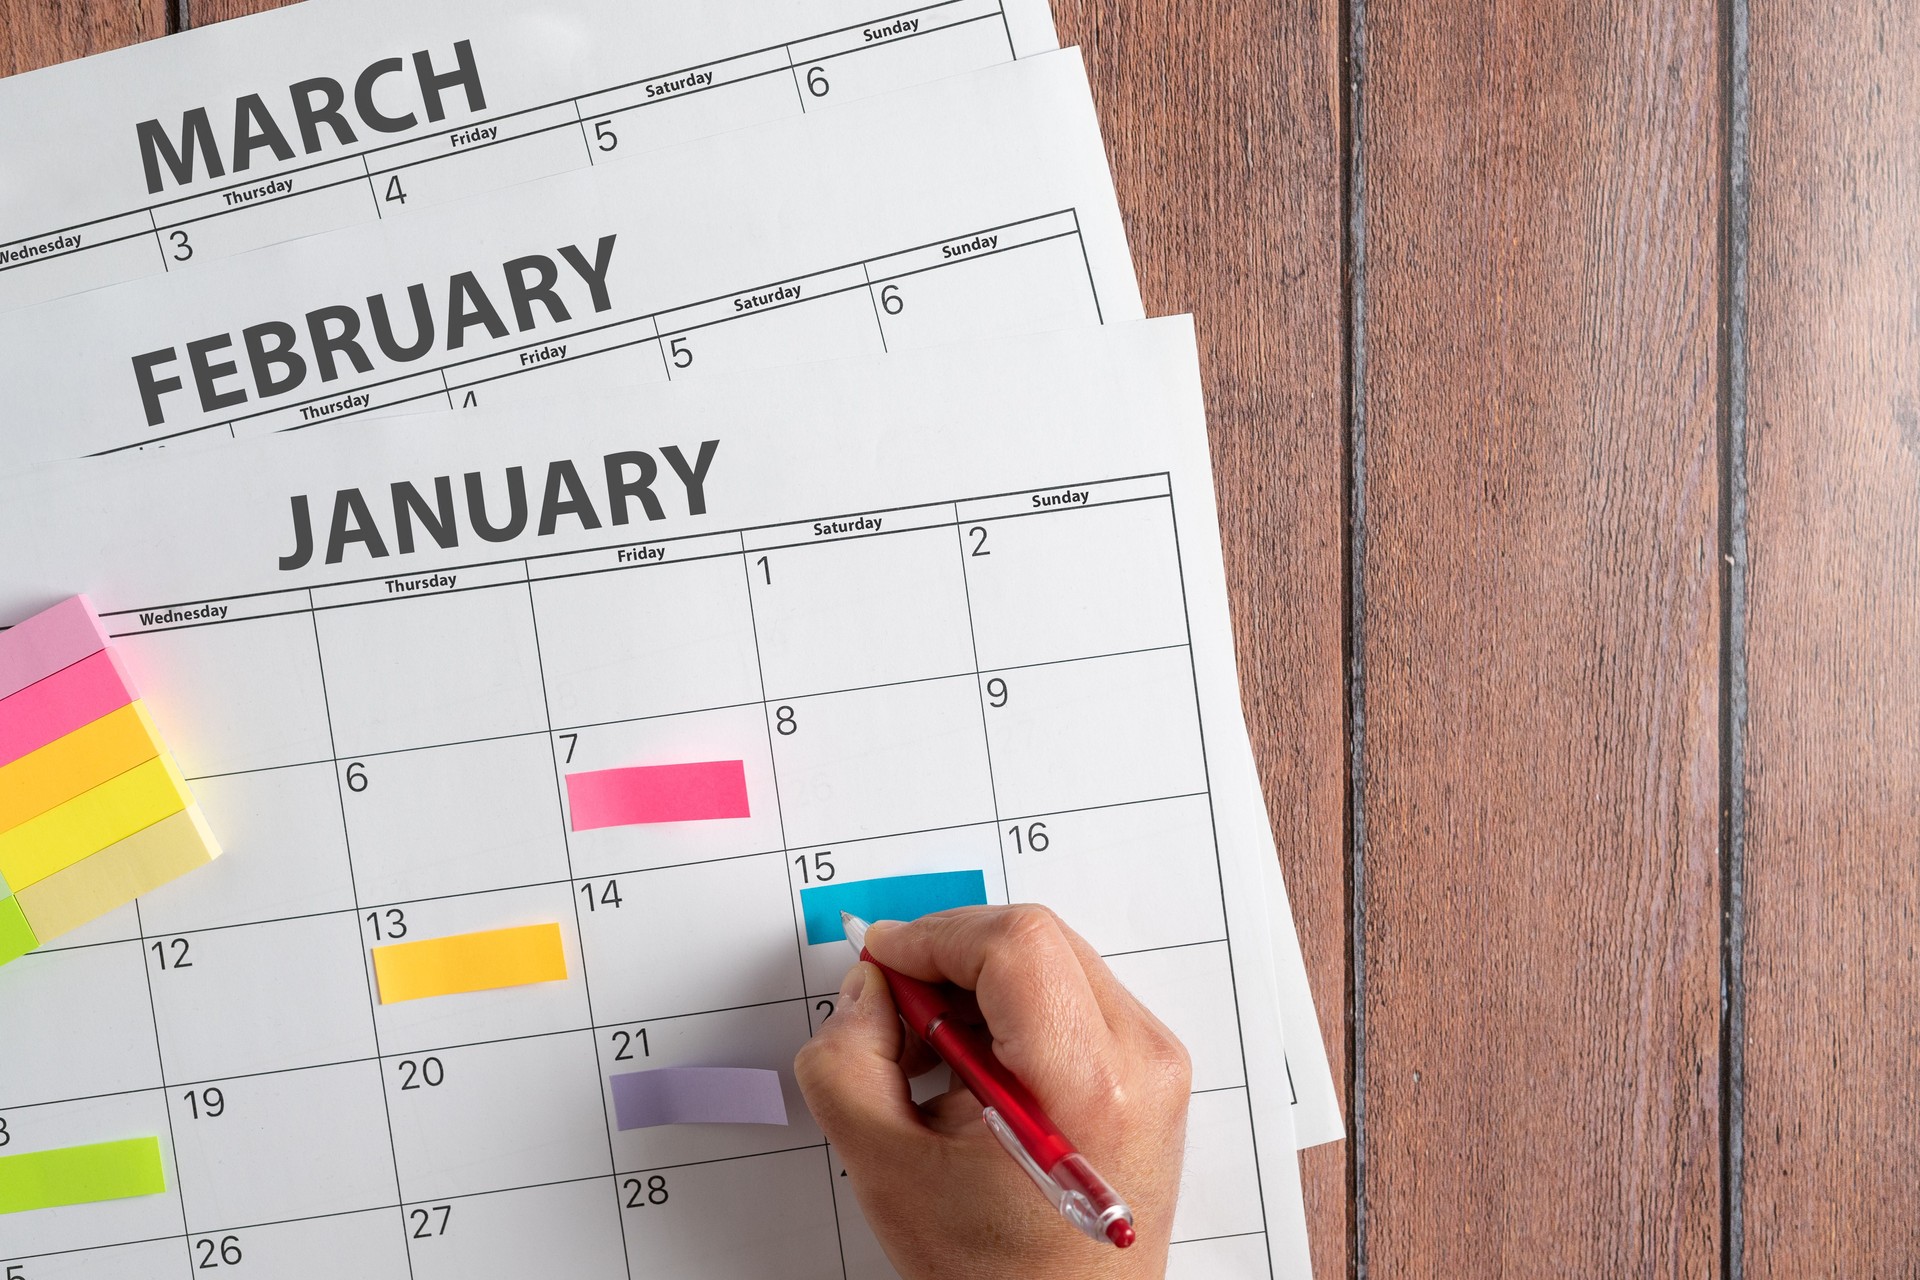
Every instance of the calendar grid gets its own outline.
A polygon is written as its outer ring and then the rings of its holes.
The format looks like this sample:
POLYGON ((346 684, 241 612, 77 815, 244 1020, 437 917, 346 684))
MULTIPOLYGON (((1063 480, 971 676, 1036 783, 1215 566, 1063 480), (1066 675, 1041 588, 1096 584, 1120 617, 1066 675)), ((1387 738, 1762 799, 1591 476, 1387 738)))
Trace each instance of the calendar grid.
MULTIPOLYGON (((323 706, 326 718, 329 750, 336 757, 328 762, 333 765, 335 798, 340 817, 342 845, 345 857, 354 922, 357 931, 362 909, 352 851, 352 833, 347 811, 345 791, 340 779, 330 697, 326 686, 324 646, 318 628, 318 614, 311 612, 312 593, 309 589, 308 596, 313 640, 323 706)), ((368 1001, 368 1015, 376 1062, 384 1061, 377 1015, 377 999, 370 952, 364 945, 358 948, 361 957, 364 987, 368 1001)), ((380 1081, 380 1093, 396 1196, 403 1194, 397 1146, 393 1136, 391 1108, 382 1074, 380 1081)), ((402 1216, 400 1224, 403 1247, 406 1251, 409 1278, 414 1272, 411 1244, 402 1216)), ((191 1255, 191 1233, 188 1250, 191 1255)))
MULTIPOLYGON (((367 608, 392 600, 391 596, 357 603, 325 602, 320 593, 356 583, 332 584, 298 593, 305 596, 307 608, 246 615, 191 626, 224 626, 307 613, 316 657, 330 756, 320 760, 233 771, 222 775, 202 775, 196 782, 215 776, 235 776, 327 764, 333 773, 332 802, 339 810, 351 908, 312 912, 267 920, 255 919, 149 934, 144 917, 135 912, 135 941, 142 950, 142 969, 158 1055, 162 1038, 158 1011, 154 1004, 152 972, 143 953, 149 944, 224 930, 241 930, 305 919, 352 915, 360 952, 365 993, 374 1020, 371 1055, 227 1074, 205 1079, 169 1081, 164 1066, 161 1069, 161 1095, 169 1105, 169 1133, 171 1134, 170 1091, 373 1063, 382 1068, 394 1054, 383 1044, 378 1023, 378 1003, 365 936, 358 931, 362 912, 382 913, 394 907, 408 907, 457 898, 479 898, 488 894, 508 894, 533 888, 551 888, 566 885, 573 911, 576 935, 581 939, 581 986, 585 989, 588 1026, 583 1029, 592 1040, 596 1070, 602 1080, 601 1113, 607 1136, 608 1172, 437 1195, 430 1200, 408 1200, 401 1173, 402 1163, 395 1135, 393 1110, 383 1069, 380 1074, 381 1103, 387 1127, 386 1153, 393 1173, 396 1203, 222 1227, 210 1231, 188 1231, 191 1221, 177 1175, 173 1190, 180 1198, 183 1240, 187 1246, 190 1272, 196 1240, 260 1230, 276 1225, 389 1212, 399 1213, 404 1246, 410 1275, 415 1263, 406 1214, 409 1205, 440 1204, 531 1191, 546 1187, 606 1181, 615 1193, 615 1213, 620 1220, 622 1258, 629 1278, 633 1273, 633 1255, 628 1245, 622 1179, 672 1170, 762 1158, 820 1149, 829 1193, 833 1200, 835 1237, 841 1257, 841 1275, 850 1275, 844 1228, 841 1222, 830 1146, 826 1141, 691 1160, 623 1165, 614 1144, 614 1124, 604 1094, 605 1068, 600 1064, 599 1037, 617 1029, 799 1004, 811 1027, 815 1026, 815 1000, 832 998, 833 992, 808 993, 805 940, 790 864, 784 860, 793 852, 784 798, 780 790, 774 699, 770 695, 761 620, 755 600, 756 571, 777 582, 778 567, 762 564, 755 557, 812 547, 827 547, 950 528, 960 557, 960 584, 969 634, 965 651, 971 654, 971 670, 790 694, 790 700, 823 698, 971 678, 974 688, 973 702, 980 715, 991 809, 991 818, 940 825, 911 831, 875 830, 838 839, 808 840, 806 848, 836 848, 944 831, 975 830, 990 823, 1001 866, 1003 893, 1012 895, 1005 842, 1001 839, 1001 823, 1017 819, 1004 811, 987 717, 989 697, 985 683, 966 531, 972 525, 985 521, 992 524, 1039 515, 1061 516, 1061 511, 1008 510, 970 517, 962 509, 1067 486, 1051 486, 1042 490, 1020 490, 946 502, 936 502, 882 509, 874 515, 918 511, 933 522, 811 542, 770 541, 765 546, 748 541, 748 534, 765 530, 778 537, 778 531, 806 522, 793 520, 730 531, 736 550, 688 556, 656 563, 625 564, 574 571, 564 563, 545 566, 555 571, 536 578, 534 570, 537 563, 571 556, 585 558, 636 545, 664 545, 685 539, 663 539, 657 544, 615 542, 590 550, 505 558, 487 563, 503 566, 518 565, 520 586, 527 592, 527 622, 531 626, 536 670, 542 697, 537 705, 546 727, 541 730, 340 755, 332 696, 329 691, 320 614, 340 610, 367 608), (720 710, 737 710, 755 705, 752 701, 576 725, 556 723, 537 587, 542 584, 608 573, 640 572, 648 568, 683 565, 738 556, 746 592, 746 611, 752 637, 753 671, 760 695, 758 705, 772 771, 778 847, 613 870, 599 869, 583 879, 574 861, 573 841, 563 824, 562 843, 566 851, 565 879, 512 883, 425 898, 403 898, 392 902, 362 900, 342 771, 360 761, 545 735, 548 740, 548 758, 554 771, 553 784, 557 804, 564 794, 555 735, 720 710), (787 889, 800 980, 799 995, 705 1008, 664 1011, 641 1016, 624 1016, 604 1023, 596 1015, 588 983, 586 951, 588 949, 577 889, 584 884, 725 862, 742 862, 779 854, 783 885, 787 889)), ((1184 613, 1180 617, 1181 639, 1175 643, 1075 654, 1026 664, 1008 664, 993 669, 1007 673, 1185 650, 1187 677, 1194 689, 1194 711, 1199 716, 1197 672, 1191 646, 1191 621, 1184 613)), ((1087 505, 1086 510, 1101 510, 1165 501, 1173 534, 1173 561, 1181 572, 1184 597, 1184 563, 1181 560, 1169 484, 1162 492, 1137 495, 1126 486, 1149 480, 1166 484, 1165 473, 1077 483, 1109 490, 1087 505)), ((1233 941, 1226 927, 1225 886, 1217 822, 1208 803, 1208 829, 1212 831, 1214 867, 1221 899, 1221 934, 1107 953, 1114 958, 1206 946, 1225 946, 1230 977, 1233 941)), ((408 1047, 403 1056, 421 1058, 432 1053, 451 1053, 540 1040, 557 1043, 582 1033, 583 1027, 561 1026, 519 1035, 499 1035, 408 1047)), ((1019 821, 1211 797, 1211 783, 1206 764, 1204 736, 1200 742, 1202 756, 1201 790, 1131 797, 1077 808, 1058 808, 1018 817, 1019 821)), ((1194 1096, 1235 1091, 1251 1096, 1254 1084, 1247 1070, 1246 1047, 1239 1025, 1237 980, 1235 983, 1234 1036, 1240 1064, 1240 1083, 1195 1090, 1194 1096)), ((516 586, 512 579, 472 589, 510 592, 516 586)), ((156 1236, 141 1242, 118 1242, 93 1248, 116 1248, 133 1243, 155 1243, 176 1237, 156 1236)), ((124 636, 185 629, 184 627, 155 627, 150 631, 123 632, 124 636)), ((78 1098, 51 1099, 28 1106, 55 1106, 78 1098)), ((115 946, 128 939, 82 944, 84 946, 115 946)), ((1265 1230, 1265 1207, 1261 1204, 1262 1231, 1235 1234, 1262 1235, 1265 1230)), ((843 519, 868 513, 846 513, 820 520, 843 519)), ((469 571, 482 565, 449 566, 454 571, 469 571)), ((385 580, 379 577, 356 580, 361 585, 385 580)), ((111 614, 109 617, 126 617, 140 610, 111 614)), ((701 540, 725 535, 686 535, 701 540)))
MULTIPOLYGON (((966 5, 973 0, 942 0, 938 3, 883 14, 848 25, 800 36, 782 43, 725 55, 713 60, 597 88, 506 112, 476 114, 453 126, 287 168, 153 202, 0 241, 0 248, 20 246, 146 213, 152 229, 113 236, 56 253, 41 254, 0 267, 0 273, 18 270, 149 235, 160 245, 164 264, 167 256, 161 233, 196 223, 227 217, 362 180, 374 193, 377 215, 382 217, 376 179, 565 128, 578 128, 591 154, 593 144, 585 131, 589 120, 604 121, 634 111, 745 83, 771 71, 715 83, 705 88, 670 94, 589 114, 582 112, 580 103, 700 70, 714 70, 782 50, 797 81, 798 71, 792 56, 793 47, 858 29, 966 5), (486 125, 497 125, 565 105, 571 105, 577 119, 434 154, 373 171, 370 161, 395 150, 446 140, 458 132, 486 125), (217 209, 213 213, 158 222, 159 213, 190 202, 204 202, 275 179, 294 178, 358 157, 364 174, 217 209)), ((876 45, 831 52, 806 60, 811 64, 823 64, 860 53, 926 39, 998 17, 1006 25, 1003 0, 994 0, 992 11, 901 36, 876 45)))
MULTIPOLYGON (((576 936, 582 938, 579 961, 582 986, 588 1013, 589 1033, 593 1040, 596 1068, 599 1064, 599 1025, 593 1009, 593 999, 577 890, 581 882, 574 869, 571 835, 562 821, 562 844, 566 853, 568 876, 568 897, 573 910, 576 936)), ((527 600, 542 697, 542 710, 547 722, 546 735, 551 755, 554 731, 543 656, 540 646, 538 608, 529 571, 526 577, 527 600)), ((632 1263, 627 1241, 625 1214, 618 1209, 618 1162, 613 1143, 614 1126, 605 1091, 601 1090, 601 1113, 606 1129, 609 1167, 615 1169, 615 1215, 620 1227, 623 1260, 628 1278, 632 1280, 632 1263)), ((563 812, 561 762, 555 757, 553 766, 556 812, 563 812)), ((592 881, 587 880, 588 893, 592 893, 592 881)))
MULTIPOLYGON (((537 340, 480 355, 448 359, 440 364, 362 380, 343 378, 322 394, 133 440, 90 456, 136 451, 223 428, 237 436, 240 425, 278 418, 299 419, 264 431, 294 431, 395 408, 444 394, 455 408, 451 374, 490 362, 498 364, 557 342, 574 343, 624 329, 636 336, 533 365, 519 364, 498 372, 471 375, 457 388, 467 393, 466 404, 474 403, 474 388, 548 369, 567 367, 653 343, 670 381, 677 362, 668 348, 688 335, 800 307, 865 288, 872 300, 874 290, 902 280, 1032 250, 1070 238, 1078 244, 1089 296, 1097 321, 1104 322, 1098 289, 1075 209, 1066 208, 978 228, 769 281, 729 290, 673 306, 550 334, 537 340), (789 301, 679 325, 661 326, 662 318, 856 268, 863 270, 865 283, 809 293, 789 301), (1001 234, 1063 218, 1070 224, 1066 229, 921 267, 904 268, 874 277, 871 265, 980 236, 1001 234), (359 408, 327 408, 348 395, 366 394, 369 403, 359 408), (401 385, 427 380, 427 388, 414 391, 401 385), (389 398, 377 399, 375 393, 396 388, 389 398), (630 326, 648 326, 650 334, 630 326)), ((884 321, 877 313, 883 350, 887 347, 884 321)))

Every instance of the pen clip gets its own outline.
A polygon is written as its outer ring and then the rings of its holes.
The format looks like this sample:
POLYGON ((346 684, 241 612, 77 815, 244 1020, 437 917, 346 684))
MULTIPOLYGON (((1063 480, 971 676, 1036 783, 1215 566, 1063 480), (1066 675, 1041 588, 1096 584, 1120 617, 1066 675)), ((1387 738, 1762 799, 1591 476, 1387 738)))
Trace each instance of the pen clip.
POLYGON ((1102 1215, 1083 1192, 1066 1188, 1043 1168, 1021 1142, 996 1108, 988 1107, 983 1110, 983 1120, 1004 1148, 1042 1191, 1060 1214, 1090 1238, 1103 1242, 1107 1241, 1102 1215))

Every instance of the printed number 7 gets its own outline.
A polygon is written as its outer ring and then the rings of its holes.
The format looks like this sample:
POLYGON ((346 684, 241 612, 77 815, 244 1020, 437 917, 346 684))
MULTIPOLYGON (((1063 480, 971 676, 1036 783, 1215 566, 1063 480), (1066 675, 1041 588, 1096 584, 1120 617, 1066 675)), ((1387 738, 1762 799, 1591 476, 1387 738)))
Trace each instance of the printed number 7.
POLYGON ((575 733, 558 734, 559 738, 567 744, 567 751, 564 763, 570 763, 573 758, 579 734, 575 733))

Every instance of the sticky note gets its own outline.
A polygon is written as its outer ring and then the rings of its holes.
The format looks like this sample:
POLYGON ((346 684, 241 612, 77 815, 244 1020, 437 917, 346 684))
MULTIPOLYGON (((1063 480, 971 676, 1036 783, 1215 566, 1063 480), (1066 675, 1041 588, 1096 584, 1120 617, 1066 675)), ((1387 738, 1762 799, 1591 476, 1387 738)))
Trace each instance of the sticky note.
POLYGON ((134 701, 137 696, 131 680, 113 649, 100 651, 0 701, 0 765, 8 764, 134 701))
POLYGON ((159 1194, 167 1189, 158 1137, 141 1138, 0 1156, 0 1214, 4 1214, 159 1194))
POLYGON ((4 965, 34 950, 39 944, 39 940, 26 918, 16 897, 0 897, 0 965, 4 965))
POLYGON ((193 801, 170 756, 162 755, 130 770, 42 814, 0 834, 0 870, 18 895, 31 885, 187 807, 193 801))
POLYGON ((609 1079, 619 1129, 626 1130, 676 1124, 723 1123, 787 1125, 788 1119, 779 1073, 773 1070, 730 1067, 671 1067, 617 1075, 609 1079))
POLYGON ((728 760, 619 768, 570 774, 566 778, 572 830, 581 831, 617 826, 749 817, 750 811, 742 760, 728 760))
POLYGON ((197 804, 184 809, 20 890, 15 897, 39 942, 51 941, 218 857, 220 848, 197 804))
POLYGON ((898 876, 826 884, 801 890, 800 898, 809 945, 846 940, 840 912, 846 911, 862 919, 908 921, 940 910, 987 903, 984 874, 979 869, 898 876))
POLYGON ((85 596, 74 596, 0 633, 0 699, 11 695, 107 647, 108 639, 85 596))
POLYGON ((135 701, 59 738, 21 758, 0 766, 0 832, 6 831, 159 755, 163 749, 143 703, 135 701))
POLYGON ((568 973, 564 943, 558 924, 538 924, 375 947, 371 952, 383 1005, 409 1000, 566 980, 568 973))

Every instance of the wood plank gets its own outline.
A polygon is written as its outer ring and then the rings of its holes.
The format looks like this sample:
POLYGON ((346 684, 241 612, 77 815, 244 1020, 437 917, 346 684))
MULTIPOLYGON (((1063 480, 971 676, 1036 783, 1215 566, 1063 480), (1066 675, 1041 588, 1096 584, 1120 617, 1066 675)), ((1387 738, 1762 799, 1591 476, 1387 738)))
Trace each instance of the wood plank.
POLYGON ((184 0, 187 25, 194 27, 206 26, 216 22, 282 7, 296 0, 184 0))
POLYGON ((1920 264, 1920 16, 1909 3, 1786 1, 1753 22, 1747 454, 1750 482, 1746 803, 1746 1082, 1744 1208, 1746 1274, 1757 1277, 1916 1275, 1920 1268, 1920 1125, 1912 1105, 1920 1075, 1920 827, 1920 688, 1914 656, 1920 649, 1920 342, 1914 319, 1920 264))
POLYGON ((1716 5, 1709 0, 1474 5, 1367 0, 1360 138, 1365 169, 1365 453, 1360 654, 1364 667, 1362 950, 1364 1265, 1385 1276, 1708 1275, 1719 1266, 1718 483, 1716 402, 1720 129, 1716 5))
POLYGON ((0 0, 0 75, 10 75, 106 51, 166 34, 168 21, 165 0, 125 0, 112 4, 69 2, 49 3, 45 0, 0 0))
MULTIPOLYGON (((1257 5, 1173 0, 1056 0, 1061 41, 1085 45, 1117 186, 1149 314, 1193 311, 1199 333, 1244 700, 1336 1079, 1344 1082, 1347 990, 1344 843, 1341 236, 1336 4, 1257 5)), ((1339 1143, 1303 1154, 1316 1275, 1347 1275, 1349 1223, 1347 1149, 1339 1143)))

